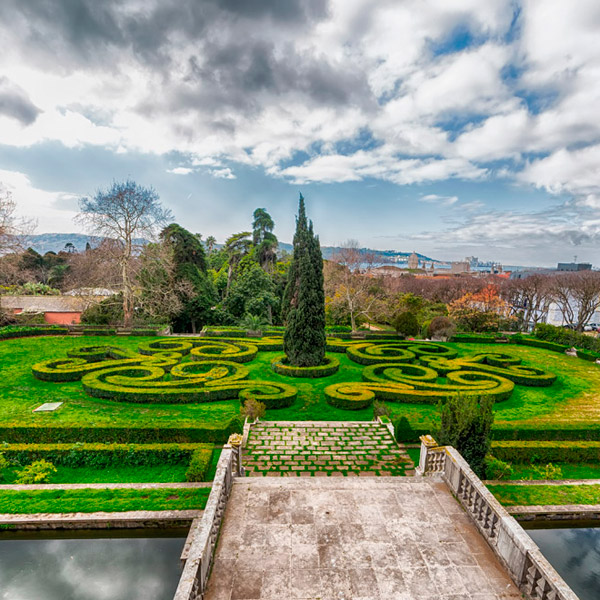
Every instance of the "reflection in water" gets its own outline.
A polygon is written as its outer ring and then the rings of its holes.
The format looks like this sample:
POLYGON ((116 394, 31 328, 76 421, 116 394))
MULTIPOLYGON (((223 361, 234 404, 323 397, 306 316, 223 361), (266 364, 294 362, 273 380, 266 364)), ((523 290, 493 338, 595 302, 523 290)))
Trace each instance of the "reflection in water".
POLYGON ((528 533, 540 548, 544 555, 578 596, 583 600, 598 600, 600 596, 600 528, 570 528, 568 529, 551 529, 529 530, 528 533))
POLYGON ((8 600, 172 600, 181 572, 179 559, 185 537, 82 539, 21 539, 9 539, 0 535, 0 598, 8 600))

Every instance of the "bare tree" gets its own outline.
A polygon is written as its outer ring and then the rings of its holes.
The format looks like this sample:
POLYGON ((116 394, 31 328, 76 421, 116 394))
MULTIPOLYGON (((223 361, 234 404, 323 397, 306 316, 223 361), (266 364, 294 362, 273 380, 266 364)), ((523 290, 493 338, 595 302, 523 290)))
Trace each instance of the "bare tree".
POLYGON ((547 316, 550 304, 552 300, 552 292, 551 281, 548 275, 535 273, 527 277, 508 281, 501 289, 501 295, 511 306, 513 316, 519 317, 525 328, 534 327, 540 322, 544 322, 547 316))
POLYGON ((373 280, 365 274, 374 260, 373 255, 362 251, 356 240, 349 240, 334 254, 326 265, 324 271, 325 289, 327 300, 330 306, 336 306, 343 309, 350 319, 352 331, 357 331, 357 319, 362 316, 368 319, 372 318, 372 311, 378 304, 379 299, 378 295, 373 293, 373 280))
POLYGON ((18 217, 16 213, 16 203, 12 197, 12 194, 0 184, 0 256, 6 254, 23 250, 23 237, 28 234, 31 234, 35 228, 35 222, 32 220, 18 217))
POLYGON ((81 198, 80 203, 80 213, 76 219, 96 235, 115 240, 120 244, 118 260, 121 274, 121 285, 123 296, 124 327, 130 327, 133 315, 133 294, 134 280, 132 272, 132 260, 140 238, 153 239, 160 228, 166 224, 172 217, 171 213, 160 205, 158 193, 152 188, 145 188, 130 180, 123 182, 115 182, 106 190, 99 190, 93 198, 81 198))
POLYGON ((577 331, 582 331, 593 315, 600 307, 600 273, 591 271, 578 272, 559 274, 554 277, 552 283, 552 298, 559 308, 566 324, 573 326, 577 331))

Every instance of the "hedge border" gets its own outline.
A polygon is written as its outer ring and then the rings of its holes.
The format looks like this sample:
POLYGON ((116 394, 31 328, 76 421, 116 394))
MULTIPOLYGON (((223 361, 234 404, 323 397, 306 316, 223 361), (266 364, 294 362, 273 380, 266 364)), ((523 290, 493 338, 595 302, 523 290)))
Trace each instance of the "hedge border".
POLYGON ((291 377, 304 378, 315 378, 326 377, 334 374, 339 370, 340 362, 338 358, 334 357, 325 356, 326 364, 312 367, 297 367, 286 364, 287 357, 283 356, 276 359, 271 363, 272 370, 277 374, 291 377))

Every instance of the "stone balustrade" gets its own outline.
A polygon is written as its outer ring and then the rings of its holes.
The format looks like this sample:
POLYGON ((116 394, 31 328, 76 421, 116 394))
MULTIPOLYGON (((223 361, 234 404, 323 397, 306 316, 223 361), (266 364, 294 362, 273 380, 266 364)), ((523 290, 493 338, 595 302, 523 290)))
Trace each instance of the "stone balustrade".
POLYGON ((510 574, 513 580, 528 600, 578 600, 578 596, 574 593, 543 555, 532 539, 496 499, 456 450, 451 446, 440 447, 431 436, 422 436, 420 460, 417 473, 425 476, 440 475, 452 492, 467 512, 500 561, 510 574))
POLYGON ((183 571, 173 600, 202 600, 209 576, 219 532, 235 476, 240 476, 244 473, 241 461, 241 435, 239 444, 228 444, 224 446, 218 463, 212 488, 200 523, 190 545, 183 571))

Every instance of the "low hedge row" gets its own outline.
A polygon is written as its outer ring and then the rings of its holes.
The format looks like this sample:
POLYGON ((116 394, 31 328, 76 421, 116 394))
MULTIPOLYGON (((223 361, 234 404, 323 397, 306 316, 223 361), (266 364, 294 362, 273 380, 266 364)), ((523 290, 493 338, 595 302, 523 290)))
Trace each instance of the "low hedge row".
POLYGON ((600 441, 492 441, 491 452, 494 457, 507 462, 522 463, 532 463, 565 462, 569 463, 586 462, 592 463, 600 460, 600 441))
POLYGON ((201 482, 207 480, 207 475, 209 470, 214 449, 212 446, 203 446, 195 449, 193 452, 185 475, 188 482, 201 482))
POLYGON ((558 344, 566 345, 569 347, 574 347, 591 352, 600 352, 600 339, 563 327, 558 327, 548 324, 538 324, 533 333, 536 338, 558 344))
POLYGON ((28 464, 34 461, 42 459, 48 460, 56 465, 68 467, 82 467, 99 468, 122 465, 133 466, 152 466, 168 464, 187 464, 195 451, 200 450, 206 454, 212 452, 212 445, 184 444, 128 444, 76 443, 74 444, 5 444, 0 447, 0 451, 7 459, 16 461, 21 464, 28 464))
POLYGON ((570 347, 568 346, 559 344, 542 340, 534 339, 536 338, 517 337, 514 341, 515 344, 545 349, 551 351, 563 353, 570 347))
POLYGON ((38 425, 24 426, 20 425, 0 427, 0 441, 7 443, 73 443, 77 442, 96 443, 108 442, 125 444, 180 443, 212 443, 225 444, 232 433, 240 433, 242 429, 242 422, 238 417, 234 417, 224 424, 211 426, 209 425, 189 427, 153 427, 149 428, 135 427, 83 427, 72 426, 50 427, 38 425))
POLYGON ((34 336, 49 335, 67 335, 69 332, 68 328, 59 326, 41 327, 9 326, 4 327, 0 327, 0 340, 34 336))
POLYGON ((221 359, 241 363, 251 362, 256 356, 258 352, 258 347, 251 344, 235 344, 223 342, 208 342, 194 347, 191 351, 192 360, 204 361, 208 360, 221 359))
POLYGON ((97 329, 87 328, 83 330, 83 336, 111 336, 116 334, 116 329, 97 329))
POLYGON ((500 427, 492 429, 492 439, 497 440, 503 440, 507 441, 512 440, 531 441, 535 440, 544 441, 564 441, 571 440, 575 441, 579 440, 596 441, 600 441, 600 427, 595 426, 585 428, 537 429, 518 427, 514 427, 506 428, 500 427))
POLYGON ((341 362, 335 357, 325 357, 326 364, 312 367, 298 367, 287 364, 287 357, 281 357, 271 362, 271 367, 273 371, 281 375, 293 377, 306 378, 315 378, 326 377, 335 374, 338 370, 341 362))

